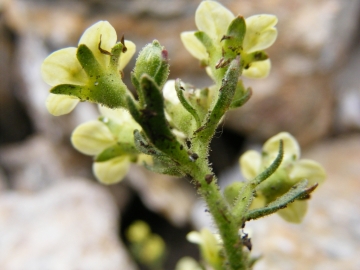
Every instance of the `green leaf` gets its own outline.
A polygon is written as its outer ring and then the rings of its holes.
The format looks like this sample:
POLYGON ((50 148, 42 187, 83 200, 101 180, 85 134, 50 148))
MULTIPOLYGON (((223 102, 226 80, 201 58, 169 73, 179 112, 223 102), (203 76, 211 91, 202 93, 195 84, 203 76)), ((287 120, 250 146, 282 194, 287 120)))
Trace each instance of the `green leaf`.
POLYGON ((237 87, 232 101, 230 105, 231 110, 232 109, 235 109, 240 107, 242 106, 251 98, 252 94, 252 89, 250 88, 245 89, 241 80, 239 80, 237 84, 237 87))
POLYGON ((128 98, 128 109, 135 120, 139 123, 150 142, 159 150, 173 159, 180 160, 184 162, 188 162, 189 157, 183 145, 179 142, 177 140, 175 136, 170 129, 164 113, 164 102, 162 93, 157 85, 149 75, 143 75, 140 82, 140 86, 144 95, 144 104, 142 108, 137 108, 137 104, 132 100, 128 98))
POLYGON ((266 206, 265 207, 248 211, 245 216, 245 222, 250 220, 259 218, 276 212, 281 209, 285 208, 289 204, 293 202, 297 199, 302 199, 300 198, 308 197, 309 194, 314 191, 317 186, 317 184, 307 188, 308 181, 305 179, 300 182, 292 187, 289 191, 266 206))
POLYGON ((245 220, 243 219, 244 215, 248 210, 254 198, 255 194, 255 190, 258 185, 265 180, 271 176, 277 169, 280 165, 282 161, 283 155, 283 143, 280 139, 279 147, 279 151, 277 156, 270 166, 252 180, 246 183, 241 190, 239 195, 236 200, 234 204, 233 212, 234 216, 239 218, 238 222, 240 226, 245 220))
POLYGON ((134 155, 139 153, 136 149, 133 144, 127 143, 122 143, 110 147, 106 149, 96 156, 94 160, 96 162, 101 162, 106 161, 119 156, 126 155, 134 155))
POLYGON ((252 180, 250 181, 253 182, 256 186, 258 185, 262 182, 268 178, 277 170, 281 163, 284 155, 283 145, 283 141, 281 140, 280 139, 279 145, 279 149, 277 157, 275 159, 270 166, 252 180))
POLYGON ((206 123, 195 132, 196 136, 202 136, 204 141, 210 139, 213 135, 218 125, 220 120, 229 108, 234 96, 237 85, 240 68, 240 61, 238 57, 237 59, 233 60, 230 65, 227 71, 223 80, 222 79, 222 84, 220 89, 218 98, 212 111, 210 111, 207 117, 206 123))
POLYGON ((197 112, 186 99, 184 96, 183 91, 184 90, 181 86, 180 81, 178 78, 175 82, 175 88, 179 99, 184 108, 193 116, 197 124, 197 128, 199 128, 201 126, 201 122, 198 114, 197 113, 197 112))

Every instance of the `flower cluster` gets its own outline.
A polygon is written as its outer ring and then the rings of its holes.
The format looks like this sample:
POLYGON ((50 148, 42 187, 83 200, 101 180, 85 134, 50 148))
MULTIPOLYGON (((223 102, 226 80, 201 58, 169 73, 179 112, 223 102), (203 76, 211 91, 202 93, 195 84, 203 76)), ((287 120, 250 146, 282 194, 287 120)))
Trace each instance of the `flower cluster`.
MULTIPOLYGON (((48 84, 53 87, 68 85, 74 86, 73 89, 79 88, 84 91, 88 89, 98 91, 100 87, 106 92, 106 85, 102 85, 99 79, 100 74, 92 74, 81 59, 79 53, 79 49, 74 47, 70 47, 56 51, 48 56, 43 63, 41 69, 43 80, 48 84)), ((104 72, 108 71, 112 68, 110 64, 109 55, 112 50, 116 45, 117 37, 115 29, 106 21, 100 21, 86 30, 78 42, 79 46, 84 45, 89 48, 95 60, 95 65, 98 64, 100 69, 104 72)), ((47 108, 50 113, 57 116, 69 113, 74 109, 80 100, 84 99, 88 99, 77 96, 73 93, 64 92, 64 94, 55 93, 57 94, 50 93, 46 103, 47 108)), ((120 77, 120 73, 135 53, 136 47, 132 41, 125 40, 123 46, 123 51, 116 60, 116 65, 115 72, 120 77)))
POLYGON ((71 138, 72 144, 77 150, 86 155, 96 156, 93 166, 93 171, 98 180, 105 184, 112 184, 120 181, 127 173, 132 162, 141 164, 144 160, 151 164, 151 157, 147 155, 141 154, 135 149, 133 131, 136 129, 141 131, 141 127, 134 121, 129 112, 123 109, 110 109, 99 105, 101 116, 98 120, 89 121, 78 126, 74 131, 71 138))
MULTIPOLYGON (((244 22, 242 17, 235 17, 231 12, 216 1, 202 1, 195 14, 195 22, 198 30, 205 33, 211 40, 213 48, 210 48, 199 39, 197 32, 193 31, 183 32, 181 35, 181 39, 186 49, 196 58, 200 60, 203 65, 208 66, 213 64, 210 58, 214 55, 214 57, 224 56, 227 51, 232 51, 236 50, 236 54, 241 55, 244 67, 243 75, 252 78, 263 78, 268 76, 271 67, 270 60, 263 56, 262 50, 268 48, 275 42, 277 35, 277 31, 275 27, 277 21, 277 17, 273 15, 265 15, 267 14, 256 15, 246 18, 244 22), (239 21, 245 24, 242 29, 238 29, 234 35, 240 36, 233 46, 226 46, 225 42, 227 38, 231 37, 228 35, 233 23, 239 21)), ((213 76, 215 66, 211 66, 206 70, 213 76)), ((215 59, 215 63, 219 64, 220 59, 215 59)), ((234 36, 233 39, 238 38, 234 36)))
MULTIPOLYGON (((244 177, 248 180, 252 180, 273 162, 277 155, 280 141, 283 141, 284 149, 284 156, 280 166, 270 178, 261 183, 257 188, 257 196, 253 202, 252 207, 257 208, 262 207, 272 202, 277 198, 285 193, 292 187, 303 179, 308 179, 308 186, 312 186, 315 184, 319 184, 323 183, 326 177, 325 171, 320 164, 312 160, 306 159, 300 159, 300 148, 298 143, 293 136, 286 132, 282 132, 266 141, 262 149, 262 153, 252 150, 245 152, 240 158, 240 166, 244 177)), ((290 204, 284 209, 282 209, 277 212, 281 217, 290 222, 299 223, 302 221, 307 209, 307 201, 303 199, 297 200, 290 204)))

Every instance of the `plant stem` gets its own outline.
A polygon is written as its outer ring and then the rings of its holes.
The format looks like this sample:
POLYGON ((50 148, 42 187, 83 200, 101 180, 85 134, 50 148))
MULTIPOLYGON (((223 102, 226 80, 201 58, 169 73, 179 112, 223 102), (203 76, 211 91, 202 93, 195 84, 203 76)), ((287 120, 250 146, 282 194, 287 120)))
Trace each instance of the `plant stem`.
POLYGON ((215 176, 211 179, 209 176, 213 174, 209 166, 207 148, 204 144, 193 143, 199 147, 193 151, 199 154, 199 159, 193 165, 190 174, 198 187, 198 191, 202 196, 206 202, 210 213, 212 214, 213 218, 223 242, 223 245, 227 261, 226 262, 225 269, 239 270, 243 270, 247 269, 246 257, 243 251, 243 246, 239 237, 238 232, 239 228, 234 217, 230 212, 229 208, 224 199, 221 193, 215 176))

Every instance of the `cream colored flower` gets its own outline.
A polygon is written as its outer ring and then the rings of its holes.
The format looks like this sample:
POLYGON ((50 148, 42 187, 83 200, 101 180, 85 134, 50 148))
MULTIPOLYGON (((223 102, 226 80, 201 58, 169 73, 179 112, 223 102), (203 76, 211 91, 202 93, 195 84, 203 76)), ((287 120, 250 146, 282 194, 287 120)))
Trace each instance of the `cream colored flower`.
MULTIPOLYGON (((195 15, 195 22, 198 29, 199 30, 204 32, 211 38, 216 49, 221 52, 222 48, 221 40, 226 34, 229 26, 235 17, 231 12, 216 1, 204 1, 200 3, 195 15)), ((277 31, 275 27, 277 21, 277 17, 273 15, 261 14, 263 15, 256 15, 246 18, 246 31, 243 43, 243 48, 241 52, 242 59, 245 59, 250 54, 256 51, 263 50, 269 47, 275 42, 277 35, 277 31)), ((185 47, 192 55, 203 63, 207 63, 209 58, 208 52, 202 43, 197 38, 194 34, 196 31, 189 31, 181 33, 181 39, 185 47)), ((243 75, 250 78, 263 78, 268 75, 271 67, 270 61, 269 59, 250 63, 250 65, 243 70, 243 75)))
MULTIPOLYGON (((73 132, 71 139, 73 146, 82 153, 88 155, 97 156, 109 147, 120 145, 126 145, 133 146, 134 142, 133 131, 136 129, 141 130, 141 128, 130 115, 129 112, 123 109, 110 109, 102 106, 98 106, 102 116, 99 120, 90 121, 80 125, 73 132)), ((93 167, 94 174, 100 182, 107 184, 112 184, 121 181, 128 171, 133 158, 138 153, 134 152, 135 153, 127 153, 119 155, 105 161, 94 162, 93 167)), ((140 154, 139 158, 144 155, 140 154)))
MULTIPOLYGON (((240 159, 240 164, 243 175, 248 180, 253 179, 274 161, 278 153, 280 139, 284 144, 284 156, 281 165, 271 177, 260 184, 257 188, 258 195, 255 199, 252 206, 255 208, 261 207, 271 202, 288 191, 294 185, 304 179, 308 179, 308 185, 310 186, 323 183, 326 177, 325 172, 321 165, 314 161, 306 159, 300 159, 300 148, 298 143, 293 136, 286 132, 282 132, 271 138, 264 144, 262 153, 251 150, 244 153, 240 159)), ((307 209, 307 200, 298 200, 277 212, 281 217, 290 222, 298 223, 302 221, 307 209)))
MULTIPOLYGON (((83 86, 88 84, 89 79, 79 62, 76 56, 77 48, 73 47, 66 48, 56 51, 47 57, 44 61, 41 68, 42 76, 45 82, 51 86, 55 86, 63 84, 69 84, 83 86)), ((112 47, 116 44, 117 38, 115 29, 106 21, 100 21, 87 29, 79 40, 79 44, 85 44, 92 52, 97 60, 104 69, 107 68, 109 61, 109 56, 101 53, 98 47, 101 37, 101 48, 107 51, 111 51, 112 47)), ((46 102, 47 109, 52 114, 56 116, 66 114, 72 111, 79 101, 79 99, 65 95, 60 95, 50 94, 46 102)), ((121 54, 118 66, 118 71, 122 70, 130 60, 135 52, 136 48, 133 42, 125 40, 126 52, 121 54)))
POLYGON ((208 229, 207 228, 203 228, 200 232, 193 231, 189 233, 188 232, 187 239, 188 241, 199 245, 203 259, 213 267, 217 269, 222 266, 223 262, 223 260, 220 254, 221 248, 221 244, 220 239, 216 238, 214 234, 208 229))

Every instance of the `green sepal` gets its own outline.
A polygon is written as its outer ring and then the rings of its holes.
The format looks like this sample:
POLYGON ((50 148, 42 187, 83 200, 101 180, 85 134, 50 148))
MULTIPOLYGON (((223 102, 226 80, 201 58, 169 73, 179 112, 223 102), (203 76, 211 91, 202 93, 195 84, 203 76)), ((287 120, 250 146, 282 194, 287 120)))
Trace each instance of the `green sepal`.
POLYGON ((251 98, 252 94, 252 89, 250 88, 245 89, 241 80, 239 80, 237 84, 237 87, 232 101, 230 105, 230 109, 234 109, 238 108, 242 106, 251 98))
POLYGON ((244 38, 246 31, 246 24, 244 19, 242 16, 238 16, 231 22, 227 30, 227 34, 221 39, 224 40, 224 44, 223 48, 225 53, 225 57, 227 58, 234 59, 237 55, 241 54, 243 48, 242 47, 244 38))
POLYGON ((229 185, 225 187, 223 194, 224 194, 224 197, 229 205, 232 206, 236 200, 236 199, 239 195, 240 191, 244 185, 246 183, 237 181, 238 182, 234 182, 229 185))
POLYGON ((249 63, 259 61, 263 61, 268 59, 269 58, 267 54, 263 51, 256 51, 254 52, 246 55, 246 62, 249 63))
POLYGON ((242 188, 239 195, 235 201, 233 211, 234 216, 241 218, 238 221, 239 225, 246 221, 243 219, 244 215, 248 210, 251 205, 256 194, 256 187, 261 183, 268 178, 277 170, 280 165, 282 161, 284 152, 283 151, 283 142, 284 141, 280 140, 279 151, 277 156, 270 166, 252 180, 247 182, 242 188))
POLYGON ((153 42, 145 46, 140 52, 138 57, 136 61, 135 67, 133 71, 131 76, 132 82, 137 89, 139 96, 140 105, 145 101, 143 99, 143 93, 141 93, 141 87, 139 83, 143 75, 148 75, 157 85, 161 89, 167 80, 169 73, 169 65, 167 55, 167 51, 160 44, 156 39, 153 42))
POLYGON ((121 52, 122 54, 125 47, 122 43, 118 42, 111 50, 110 61, 110 67, 113 72, 118 72, 119 58, 120 60, 121 52))
POLYGON ((91 50, 84 44, 80 44, 78 47, 76 55, 77 58, 87 75, 91 78, 95 78, 97 75, 101 74, 103 70, 102 69, 101 65, 99 64, 91 50))
POLYGON ((86 95, 85 93, 88 92, 86 88, 86 86, 75 85, 69 84, 60 84, 50 89, 50 93, 54 94, 58 94, 72 96, 79 98, 82 101, 90 101, 94 102, 92 98, 91 97, 86 95))
POLYGON ((308 196, 311 192, 313 192, 318 185, 318 183, 310 187, 307 187, 308 181, 305 179, 300 182, 292 187, 289 191, 266 206, 265 207, 252 210, 248 211, 245 216, 245 222, 253 219, 257 219, 276 212, 279 210, 287 207, 287 205, 293 202, 298 199, 301 199, 308 196))
POLYGON ((125 143, 120 143, 115 145, 114 145, 104 150, 94 158, 95 163, 96 162, 103 162, 119 156, 126 155, 135 155, 139 153, 136 149, 134 145, 135 144, 125 143))
POLYGON ((195 37, 203 44, 207 51, 211 59, 213 53, 215 49, 212 39, 204 32, 202 31, 198 31, 194 33, 195 37))
POLYGON ((175 88, 179 99, 184 108, 193 116, 196 122, 198 129, 201 125, 201 121, 199 116, 197 113, 197 112, 192 106, 186 99, 183 92, 184 88, 182 88, 180 83, 180 79, 177 79, 175 82, 175 88))
POLYGON ((127 89, 124 83, 122 82, 120 77, 110 73, 111 74, 103 74, 96 77, 95 81, 91 81, 86 85, 82 86, 78 85, 64 84, 58 85, 52 88, 50 92, 54 94, 60 94, 72 96, 79 98, 82 101, 87 101, 100 104, 110 108, 121 108, 125 107, 125 102, 127 94, 127 89))
POLYGON ((217 127, 220 120, 229 108, 234 96, 237 85, 240 68, 240 61, 239 56, 231 62, 229 67, 222 82, 221 88, 219 89, 219 93, 218 98, 214 107, 209 113, 206 120, 205 124, 196 131, 195 132, 196 136, 201 136, 205 139, 202 140, 209 140, 213 135, 217 127))

